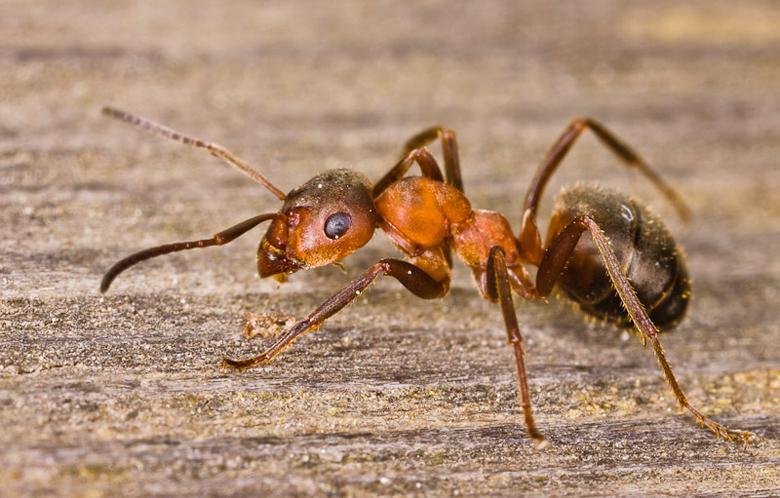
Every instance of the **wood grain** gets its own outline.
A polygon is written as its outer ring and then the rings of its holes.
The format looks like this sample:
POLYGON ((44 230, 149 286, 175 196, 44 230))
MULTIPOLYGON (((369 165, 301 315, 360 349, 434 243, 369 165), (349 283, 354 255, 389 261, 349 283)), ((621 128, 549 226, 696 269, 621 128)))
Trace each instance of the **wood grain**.
POLYGON ((780 495, 780 298, 780 168, 780 16, 773 2, 496 2, 337 2, 230 2, 35 2, 7 1, 0 5, 0 421, 0 495, 455 495, 780 495), (348 261, 348 276, 333 267, 301 274, 282 287, 255 278, 254 253, 260 232, 225 247, 153 260, 122 275, 104 298, 97 293, 101 273, 120 257, 150 245, 207 236, 277 204, 268 193, 208 155, 143 134, 99 115, 109 103, 230 147, 287 190, 325 168, 351 166, 377 179, 391 166, 404 140, 425 126, 443 122, 459 132, 466 189, 475 206, 503 211, 518 228, 521 198, 540 157, 573 115, 595 116, 618 132, 684 193, 696 214, 687 226, 637 177, 627 176, 595 139, 585 136, 554 181, 541 210, 545 214, 559 186, 587 180, 634 193, 666 219, 688 254, 695 289, 691 313, 681 326, 663 337, 669 359, 694 403, 723 423, 757 434, 747 449, 715 440, 678 412, 654 360, 633 337, 583 321, 565 302, 519 304, 537 423, 553 444, 537 451, 522 432, 512 360, 498 309, 480 298, 465 267, 456 265, 452 293, 443 301, 423 302, 405 294, 397 283, 384 281, 268 367, 239 374, 219 369, 220 356, 255 353, 267 339, 241 339, 244 310, 268 313, 270 330, 306 313, 375 260, 396 252, 382 235, 348 261))

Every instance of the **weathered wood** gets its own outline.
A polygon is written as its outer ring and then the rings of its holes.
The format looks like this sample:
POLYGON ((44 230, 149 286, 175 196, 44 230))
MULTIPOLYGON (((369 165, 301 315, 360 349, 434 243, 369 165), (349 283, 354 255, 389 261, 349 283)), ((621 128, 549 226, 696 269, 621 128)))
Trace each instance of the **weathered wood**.
POLYGON ((428 2, 420 5, 286 2, 177 3, 11 2, 0 5, 0 409, 0 495, 425 494, 639 494, 768 495, 780 493, 780 342, 779 309, 780 187, 780 15, 772 2, 714 2, 685 8, 674 2, 428 2), (639 178, 632 183, 594 139, 583 137, 554 182, 541 212, 560 185, 586 179, 633 192, 665 217, 689 255, 695 290, 692 311, 681 327, 663 337, 669 358, 693 401, 724 424, 756 432, 757 440, 746 449, 715 440, 678 412, 650 352, 626 334, 586 324, 563 303, 518 303, 537 421, 553 445, 537 451, 524 434, 517 405, 514 364, 497 307, 481 300, 466 270, 458 264, 450 297, 429 303, 407 296, 396 282, 384 281, 269 366, 240 374, 219 369, 220 356, 255 353, 267 339, 242 340, 243 310, 268 313, 269 331, 307 312, 364 268, 394 250, 382 236, 348 261, 349 276, 332 267, 296 276, 282 288, 254 277, 254 251, 260 232, 225 247, 153 260, 123 274, 104 299, 97 293, 101 273, 118 258, 150 245, 207 236, 275 205, 273 196, 207 154, 157 139, 99 116, 103 104, 117 105, 221 144, 226 144, 287 189, 327 167, 352 166, 377 179, 392 165, 405 139, 426 126, 441 122, 459 131, 466 189, 476 206, 501 210, 519 227, 520 202, 539 158, 574 115, 595 115, 622 135, 687 196, 696 218, 685 227, 639 178))

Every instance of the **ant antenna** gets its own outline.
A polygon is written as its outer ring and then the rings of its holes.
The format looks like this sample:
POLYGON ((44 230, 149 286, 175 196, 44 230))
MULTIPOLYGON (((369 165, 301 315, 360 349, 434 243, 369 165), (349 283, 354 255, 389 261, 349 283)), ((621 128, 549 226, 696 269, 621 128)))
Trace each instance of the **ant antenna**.
POLYGON ((191 241, 171 243, 146 249, 128 256, 114 264, 106 273, 101 282, 100 290, 103 294, 108 290, 111 284, 120 273, 142 261, 173 252, 224 245, 229 243, 263 222, 268 220, 275 219, 280 215, 276 213, 268 213, 255 216, 218 233, 211 238, 191 241))
POLYGON ((207 150, 210 154, 222 160, 235 167, 251 178, 265 187, 279 199, 284 201, 286 196, 282 191, 275 186, 262 174, 230 151, 219 145, 207 142, 201 139, 193 138, 144 118, 106 105, 102 110, 102 114, 115 118, 153 133, 182 143, 193 147, 207 150))

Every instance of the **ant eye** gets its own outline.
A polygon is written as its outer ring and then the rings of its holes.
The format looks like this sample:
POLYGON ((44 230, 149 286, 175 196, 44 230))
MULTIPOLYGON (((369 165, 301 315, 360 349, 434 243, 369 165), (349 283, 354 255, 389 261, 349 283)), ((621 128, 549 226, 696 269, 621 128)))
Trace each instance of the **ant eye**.
POLYGON ((340 212, 332 215, 327 218, 324 229, 326 236, 331 239, 337 240, 347 232, 351 225, 351 216, 347 213, 340 212))

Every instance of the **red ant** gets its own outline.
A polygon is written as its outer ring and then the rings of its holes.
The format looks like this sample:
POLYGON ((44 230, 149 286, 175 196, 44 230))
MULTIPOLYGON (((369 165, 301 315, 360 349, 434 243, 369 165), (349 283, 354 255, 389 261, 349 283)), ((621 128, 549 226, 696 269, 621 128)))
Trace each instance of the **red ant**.
POLYGON ((524 358, 523 341, 516 317, 511 290, 528 300, 547 298, 556 284, 583 312, 624 328, 636 327, 644 345, 649 340, 664 375, 681 407, 717 436, 747 441, 749 433, 731 430, 705 416, 688 401, 666 360, 658 335, 659 329, 671 328, 681 320, 687 308, 691 290, 684 255, 661 220, 640 203, 620 193, 591 186, 578 186, 562 191, 556 202, 544 245, 536 223, 537 209, 545 186, 577 138, 588 128, 628 167, 636 168, 668 199, 685 220, 690 212, 681 198, 642 158, 603 125, 592 119, 575 118, 547 153, 528 189, 519 237, 515 237, 507 220, 497 212, 473 209, 464 192, 455 133, 442 125, 427 129, 407 140, 400 161, 374 185, 362 174, 346 169, 327 170, 286 194, 251 166, 221 146, 190 137, 137 116, 107 106, 102 112, 154 133, 204 150, 236 167, 272 192, 283 204, 279 212, 256 215, 207 239, 169 244, 140 251, 112 265, 101 282, 101 292, 105 292, 119 273, 144 260, 176 251, 227 244, 263 222, 272 221, 256 253, 259 275, 284 281, 289 273, 335 263, 368 243, 377 227, 382 229, 406 256, 406 261, 393 258, 382 259, 292 327, 261 355, 242 360, 224 359, 226 365, 241 369, 267 364, 303 334, 316 328, 359 296, 381 274, 395 278, 414 295, 425 299, 442 298, 449 291, 452 249, 471 268, 482 296, 501 306, 510 345, 514 348, 522 408, 529 437, 544 441, 533 419, 524 358), (439 139, 442 145, 445 175, 425 146, 439 139), (414 163, 418 164, 423 176, 405 176, 414 163), (527 264, 538 267, 534 282, 525 268, 527 264))

